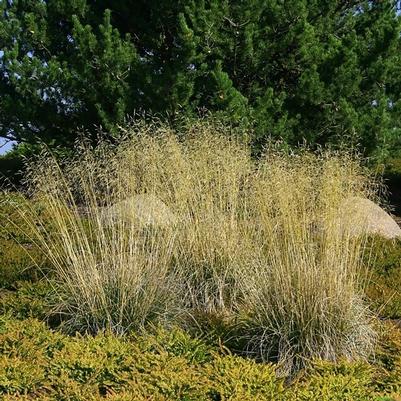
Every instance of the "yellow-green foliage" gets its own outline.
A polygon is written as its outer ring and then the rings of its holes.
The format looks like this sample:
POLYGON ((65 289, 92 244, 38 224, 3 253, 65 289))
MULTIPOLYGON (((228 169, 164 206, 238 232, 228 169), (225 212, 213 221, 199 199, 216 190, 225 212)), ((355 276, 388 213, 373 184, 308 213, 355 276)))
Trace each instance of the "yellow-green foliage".
POLYGON ((376 377, 376 381, 378 390, 391 394, 396 394, 401 397, 401 331, 399 327, 387 321, 382 328, 381 341, 376 356, 375 363, 379 368, 376 377))
MULTIPOLYGON (((155 399, 188 400, 211 399, 208 394, 223 395, 232 396, 246 394, 262 394, 266 385, 272 386, 272 393, 277 385, 273 369, 269 366, 257 365, 253 362, 247 362, 237 357, 239 366, 233 372, 234 377, 243 381, 238 382, 237 390, 229 380, 224 384, 224 377, 231 364, 225 365, 218 360, 223 357, 210 350, 210 355, 215 354, 212 360, 199 362, 191 355, 176 355, 168 351, 171 346, 171 336, 164 336, 169 344, 165 348, 161 341, 156 349, 145 351, 134 342, 116 338, 111 335, 100 334, 95 337, 79 337, 71 338, 51 332, 35 320, 30 320, 22 323, 3 321, 0 336, 1 350, 0 392, 13 394, 28 393, 32 395, 44 393, 57 399, 69 399, 73 397, 85 400, 89 395, 93 400, 112 393, 126 392, 142 401, 151 397, 155 399), (214 376, 223 382, 214 385, 212 381, 214 376), (44 336, 48 337, 44 343, 44 336)), ((186 342, 192 341, 187 337, 186 342)), ((145 338, 146 344, 150 340, 145 338)))
MULTIPOLYGON (((142 329, 152 323, 169 325, 198 326, 215 321, 234 330, 245 353, 266 360, 277 360, 283 373, 293 373, 317 356, 327 360, 366 358, 373 350, 375 335, 371 325, 369 312, 361 298, 361 256, 365 238, 353 238, 346 224, 339 224, 341 201, 352 196, 374 197, 372 186, 357 161, 347 155, 328 153, 311 154, 305 150, 291 155, 270 150, 257 162, 250 157, 250 147, 241 141, 228 137, 226 128, 204 124, 194 124, 182 139, 163 126, 139 125, 130 128, 128 136, 117 145, 103 142, 94 150, 84 142, 74 158, 60 161, 45 155, 32 166, 29 176, 31 201, 16 203, 24 232, 48 257, 58 284, 59 310, 68 318, 64 327, 74 332, 111 330, 116 333, 142 329), (150 207, 153 198, 165 202, 173 217, 164 211, 167 221, 155 223, 141 221, 141 213, 132 204, 139 194, 144 200, 142 208, 150 207)), ((158 202, 157 212, 164 209, 158 202)))
POLYGON ((337 364, 316 361, 307 371, 301 372, 295 380, 287 384, 276 375, 275 365, 257 363, 253 360, 231 355, 175 329, 168 331, 158 329, 152 334, 117 337, 111 334, 101 333, 95 336, 80 336, 70 337, 48 329, 44 324, 34 319, 18 321, 4 314, 0 319, 0 398, 7 400, 122 400, 172 400, 291 401, 363 401, 396 400, 401 388, 400 364, 401 338, 400 331, 391 326, 393 340, 385 343, 389 346, 378 353, 378 359, 374 364, 341 362, 337 364), (383 363, 393 364, 385 369, 383 363), (391 362, 385 362, 386 358, 392 358, 391 362))
POLYGON ((23 280, 31 280, 36 281, 41 275, 36 266, 27 254, 21 250, 21 246, 11 239, 0 238, 0 288, 11 288, 16 281, 23 280))
POLYGON ((24 218, 19 214, 19 207, 26 201, 19 195, 14 193, 6 195, 0 195, 0 288, 12 289, 17 281, 36 281, 43 277, 43 272, 47 271, 45 263, 45 258, 38 248, 32 241, 32 232, 27 225, 24 218))
POLYGON ((291 390, 293 399, 305 401, 314 400, 351 401, 362 401, 377 400, 377 394, 373 390, 372 378, 374 377, 373 370, 368 364, 364 363, 358 364, 359 363, 350 364, 345 362, 334 365, 326 362, 316 362, 312 367, 310 373, 305 378, 298 381, 291 390))
POLYGON ((207 372, 211 388, 210 393, 214 399, 231 400, 244 400, 249 401, 257 399, 264 400, 270 400, 281 399, 284 393, 284 385, 282 381, 276 377, 274 365, 269 365, 258 364, 251 360, 233 356, 217 357, 207 368, 207 372))
POLYGON ((40 319, 44 319, 50 315, 52 310, 56 306, 57 300, 55 293, 54 286, 51 282, 44 280, 36 282, 24 281, 13 282, 14 290, 2 290, 0 293, 0 314, 11 313, 14 318, 23 319, 30 317, 34 317, 40 319))

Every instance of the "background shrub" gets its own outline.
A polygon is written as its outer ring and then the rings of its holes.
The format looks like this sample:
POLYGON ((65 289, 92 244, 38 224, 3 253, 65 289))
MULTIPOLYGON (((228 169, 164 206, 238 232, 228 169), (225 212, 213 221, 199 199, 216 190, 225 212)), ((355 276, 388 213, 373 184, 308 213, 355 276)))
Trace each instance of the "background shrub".
POLYGON ((401 240, 388 240, 376 238, 369 243, 366 249, 365 254, 366 263, 370 266, 369 283, 366 288, 366 292, 372 307, 381 317, 386 318, 397 319, 401 318, 401 295, 400 291, 401 285, 401 240))

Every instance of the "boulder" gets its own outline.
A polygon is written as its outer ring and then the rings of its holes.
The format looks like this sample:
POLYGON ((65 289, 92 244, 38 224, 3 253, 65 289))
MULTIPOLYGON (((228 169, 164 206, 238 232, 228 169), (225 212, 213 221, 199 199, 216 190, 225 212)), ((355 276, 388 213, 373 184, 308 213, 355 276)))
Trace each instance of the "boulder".
POLYGON ((177 222, 177 218, 165 203, 153 195, 145 194, 140 194, 126 199, 106 208, 105 209, 102 214, 103 221, 107 224, 113 224, 119 222, 131 223, 135 222, 142 226, 146 226, 167 227, 173 225, 177 222))
POLYGON ((393 218, 382 208, 370 200, 365 198, 357 197, 350 197, 341 202, 335 222, 335 226, 343 232, 346 230, 352 237, 363 235, 379 235, 388 239, 393 239, 401 236, 401 229, 393 218))

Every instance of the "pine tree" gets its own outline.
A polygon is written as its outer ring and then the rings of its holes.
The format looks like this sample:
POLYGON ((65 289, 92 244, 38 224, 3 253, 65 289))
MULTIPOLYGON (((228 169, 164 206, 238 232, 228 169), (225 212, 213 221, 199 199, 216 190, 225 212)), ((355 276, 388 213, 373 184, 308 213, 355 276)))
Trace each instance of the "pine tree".
MULTIPOLYGON (((267 137, 280 138, 293 145, 306 141, 311 144, 343 143, 358 145, 368 154, 379 156, 389 151, 400 137, 400 56, 400 19, 397 14, 395 1, 352 1, 296 0, 289 2, 274 0, 251 0, 223 2, 193 2, 189 17, 197 36, 209 40, 199 40, 203 63, 207 63, 205 81, 210 70, 215 81, 215 98, 219 95, 219 87, 231 87, 231 94, 237 93, 236 100, 229 100, 231 104, 247 104, 247 115, 254 123, 256 135, 255 146, 262 145, 267 137), (213 72, 218 65, 219 74, 213 72)), ((227 111, 234 109, 230 104, 216 101, 211 102, 204 97, 205 106, 222 107, 227 111)))
POLYGON ((75 135, 78 127, 89 128, 95 124, 111 129, 117 121, 121 121, 132 102, 130 95, 131 88, 127 78, 138 62, 138 56, 128 34, 123 37, 110 23, 110 11, 106 10, 98 24, 88 24, 89 20, 90 10, 84 1, 51 1, 47 3, 40 1, 2 2, 3 14, 0 37, 3 42, 2 48, 4 53, 0 61, 0 127, 2 135, 14 138, 18 141, 34 141, 38 139, 51 143, 69 144, 75 135))
POLYGON ((401 82, 400 19, 395 0, 296 0, 289 2, 278 0, 128 0, 124 1, 66 0, 0 0, 0 135, 31 142, 38 139, 50 143, 70 144, 80 126, 91 131, 94 125, 100 125, 110 132, 129 115, 141 110, 173 116, 182 114, 192 116, 205 109, 224 116, 234 124, 245 123, 253 126, 255 148, 260 149, 269 137, 279 138, 291 146, 305 141, 311 144, 358 144, 368 154, 383 158, 400 139, 400 86, 401 82))

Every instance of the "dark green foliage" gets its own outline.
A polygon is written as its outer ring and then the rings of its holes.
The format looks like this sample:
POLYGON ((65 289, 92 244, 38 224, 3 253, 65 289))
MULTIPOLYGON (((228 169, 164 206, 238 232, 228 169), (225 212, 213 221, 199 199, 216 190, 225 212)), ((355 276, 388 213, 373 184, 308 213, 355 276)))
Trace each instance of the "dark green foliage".
POLYGON ((0 188, 4 186, 5 187, 11 183, 13 185, 18 185, 21 179, 20 171, 22 170, 23 166, 23 161, 20 155, 15 152, 11 151, 6 154, 7 155, 0 156, 0 188))
POLYGON ((401 393, 401 352, 401 334, 400 327, 390 322, 386 322, 382 328, 382 335, 381 335, 374 362, 377 369, 375 385, 377 391, 389 394, 400 395, 401 393))
POLYGON ((366 262, 370 265, 369 279, 369 283, 366 289, 367 296, 372 303, 372 307, 380 316, 386 318, 401 319, 401 240, 387 240, 379 238, 375 238, 366 250, 366 262))
POLYGON ((394 211, 397 216, 401 216, 401 154, 396 157, 390 159, 386 165, 384 172, 384 179, 389 191, 389 200, 390 204, 394 206, 394 211))
POLYGON ((31 142, 39 139, 51 144, 71 144, 76 135, 76 128, 92 129, 94 124, 101 125, 111 132, 126 116, 141 110, 166 115, 173 119, 178 115, 193 116, 206 109, 228 119, 232 123, 254 126, 254 141, 256 152, 269 137, 280 138, 294 146, 305 140, 312 144, 344 143, 359 146, 368 154, 382 159, 400 138, 400 22, 394 0, 374 1, 331 1, 297 0, 292 2, 251 0, 243 1, 192 0, 132 1, 51 0, 45 2, 38 0, 1 0, 0 48, 4 53, 0 60, 0 127, 1 135, 31 142))
POLYGON ((41 146, 37 146, 25 143, 21 143, 17 145, 14 145, 12 149, 3 155, 0 155, 0 189, 10 189, 15 190, 20 188, 23 184, 26 165, 26 161, 30 160, 40 154, 41 146))

